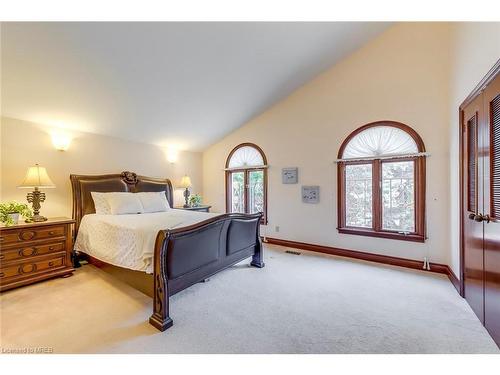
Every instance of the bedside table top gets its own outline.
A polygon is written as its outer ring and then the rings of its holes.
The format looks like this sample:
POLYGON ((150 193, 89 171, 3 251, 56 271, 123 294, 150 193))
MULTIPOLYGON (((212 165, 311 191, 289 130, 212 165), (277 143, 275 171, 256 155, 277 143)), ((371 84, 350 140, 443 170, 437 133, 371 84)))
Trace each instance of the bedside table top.
POLYGON ((20 217, 18 224, 13 225, 9 226, 6 226, 2 223, 0 223, 0 230, 6 230, 19 228, 23 228, 36 227, 57 224, 71 224, 75 223, 75 220, 65 217, 58 217, 48 218, 48 220, 43 222, 31 222, 27 223, 20 217))
POLYGON ((192 210, 196 210, 207 209, 211 208, 211 205, 201 205, 197 206, 187 207, 179 206, 175 206, 174 209, 192 210))

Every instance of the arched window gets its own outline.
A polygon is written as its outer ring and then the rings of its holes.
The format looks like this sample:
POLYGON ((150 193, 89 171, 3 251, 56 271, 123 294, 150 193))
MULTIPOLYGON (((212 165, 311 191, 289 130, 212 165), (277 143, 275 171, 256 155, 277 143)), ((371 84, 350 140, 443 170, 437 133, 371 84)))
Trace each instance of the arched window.
POLYGON ((226 162, 226 212, 252 213, 263 212, 262 224, 267 224, 267 160, 265 155, 261 148, 254 144, 250 143, 244 143, 235 147, 230 153, 226 162))
POLYGON ((338 156, 338 231, 342 233, 425 242, 425 146, 419 135, 410 127, 401 123, 390 121, 381 121, 368 124, 359 128, 349 135, 340 148, 338 156))

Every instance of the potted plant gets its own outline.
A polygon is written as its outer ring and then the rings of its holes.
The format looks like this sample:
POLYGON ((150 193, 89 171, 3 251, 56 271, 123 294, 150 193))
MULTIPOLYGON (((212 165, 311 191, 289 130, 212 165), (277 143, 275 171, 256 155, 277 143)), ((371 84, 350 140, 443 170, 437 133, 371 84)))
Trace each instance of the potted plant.
POLYGON ((12 201, 4 203, 0 203, 0 221, 6 226, 17 224, 19 219, 19 215, 23 216, 25 219, 29 220, 33 215, 31 210, 28 205, 23 203, 19 203, 15 201, 12 201))
POLYGON ((202 202, 202 198, 201 195, 197 194, 190 196, 189 202, 191 206, 192 207, 196 207, 200 206, 202 202))

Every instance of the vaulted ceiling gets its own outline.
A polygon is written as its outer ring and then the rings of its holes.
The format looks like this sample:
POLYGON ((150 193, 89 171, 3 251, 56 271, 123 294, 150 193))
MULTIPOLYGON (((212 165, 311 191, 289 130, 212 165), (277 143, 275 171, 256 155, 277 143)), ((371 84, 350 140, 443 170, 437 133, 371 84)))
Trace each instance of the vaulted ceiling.
POLYGON ((2 115, 50 126, 57 126, 194 151, 200 151, 240 126, 388 28, 387 23, 94 23, 3 23, 1 29, 1 94, 2 115))

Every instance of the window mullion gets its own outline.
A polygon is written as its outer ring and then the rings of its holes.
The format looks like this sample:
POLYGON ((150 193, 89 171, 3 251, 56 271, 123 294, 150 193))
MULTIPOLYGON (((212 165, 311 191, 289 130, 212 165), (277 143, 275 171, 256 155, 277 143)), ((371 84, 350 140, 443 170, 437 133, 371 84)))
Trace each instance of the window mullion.
POLYGON ((338 184, 338 188, 340 192, 338 195, 342 202, 338 202, 339 206, 338 221, 338 227, 345 227, 347 221, 346 214, 347 216, 346 205, 347 207, 346 201, 347 197, 346 188, 346 170, 345 163, 341 163, 338 167, 339 175, 340 180, 338 184))
POLYGON ((244 179, 244 185, 245 203, 245 213, 249 213, 249 189, 249 169, 245 170, 244 179))
POLYGON ((424 159, 413 159, 414 171, 414 199, 413 203, 414 207, 414 233, 424 234, 424 226, 422 218, 424 217, 424 213, 425 209, 422 205, 421 199, 422 199, 421 193, 420 182, 420 177, 422 174, 422 164, 424 159))
POLYGON ((380 160, 374 160, 372 166, 373 172, 372 176, 373 196, 372 204, 373 202, 373 229, 376 231, 381 231, 382 225, 382 207, 381 184, 381 164, 382 164, 380 160))
POLYGON ((232 172, 226 172, 226 212, 232 212, 233 203, 232 188, 232 172))

